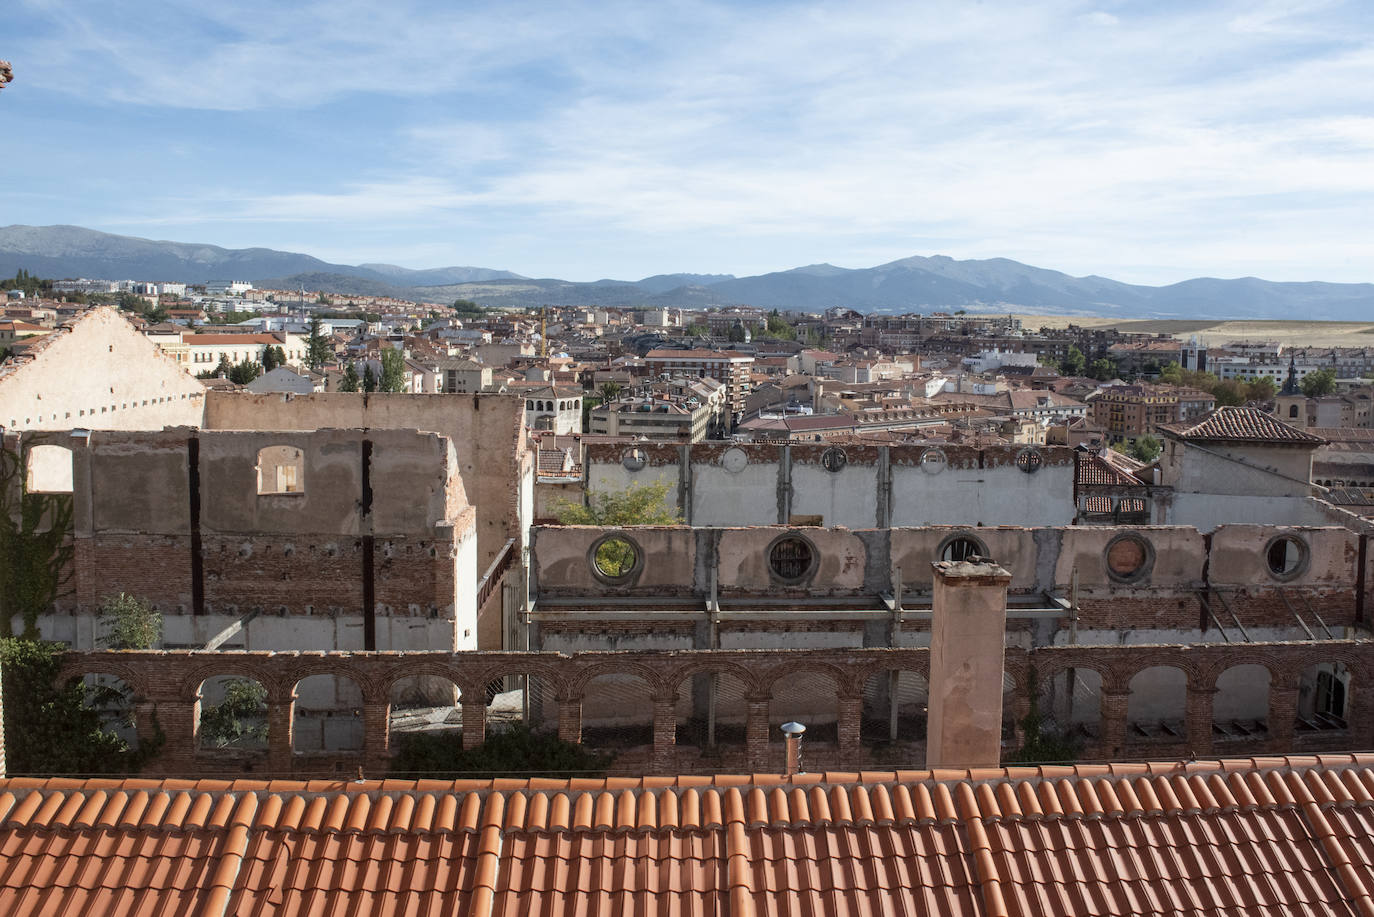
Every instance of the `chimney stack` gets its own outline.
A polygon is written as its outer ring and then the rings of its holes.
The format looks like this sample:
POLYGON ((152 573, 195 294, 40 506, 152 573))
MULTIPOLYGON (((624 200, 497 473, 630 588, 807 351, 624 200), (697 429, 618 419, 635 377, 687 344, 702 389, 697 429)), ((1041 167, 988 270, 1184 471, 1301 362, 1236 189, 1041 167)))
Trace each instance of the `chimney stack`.
POLYGON ((964 561, 934 562, 934 586, 927 731, 927 768, 994 767, 1000 765, 1007 588, 1012 575, 992 560, 974 556, 964 561))
POLYGON ((782 725, 781 730, 785 736, 785 776, 790 779, 801 772, 801 739, 807 727, 794 721, 782 725))

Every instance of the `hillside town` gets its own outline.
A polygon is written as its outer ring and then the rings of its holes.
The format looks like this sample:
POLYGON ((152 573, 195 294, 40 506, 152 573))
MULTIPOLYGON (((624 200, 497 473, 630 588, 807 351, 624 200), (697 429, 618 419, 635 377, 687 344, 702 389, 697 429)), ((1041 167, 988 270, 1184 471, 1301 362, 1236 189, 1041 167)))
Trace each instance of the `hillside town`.
MULTIPOLYGON (((1056 773, 1072 798, 1117 820, 1150 811, 1183 820, 1195 802, 1109 804, 1083 794, 1133 761, 1173 761, 1227 806, 1226 760, 1285 760, 1314 785, 1368 761, 1346 752, 1371 746, 1370 541, 1374 501, 1373 352, 1244 342, 1210 348, 1191 338, 1078 327, 1030 329, 1016 316, 940 313, 891 316, 832 310, 545 308, 523 311, 215 285, 64 283, 13 277, 0 318, 0 608, 16 646, 34 646, 67 700, 16 703, 6 669, 4 751, 15 787, 31 779, 44 830, 81 830, 53 808, 91 805, 95 781, 48 787, 36 775, 136 771, 154 791, 185 775, 206 806, 231 806, 214 777, 261 806, 276 787, 312 787, 375 813, 378 786, 444 786, 463 776, 511 815, 501 836, 514 843, 562 831, 726 832, 765 821, 909 824, 1008 817, 999 796, 951 810, 937 775, 1056 773), (85 725, 52 731, 29 708, 69 715, 85 725)), ((448 817, 446 831, 478 831, 489 809, 448 817)), ((429 805, 404 788, 395 807, 429 805)), ((386 831, 429 831, 403 818, 386 831)))

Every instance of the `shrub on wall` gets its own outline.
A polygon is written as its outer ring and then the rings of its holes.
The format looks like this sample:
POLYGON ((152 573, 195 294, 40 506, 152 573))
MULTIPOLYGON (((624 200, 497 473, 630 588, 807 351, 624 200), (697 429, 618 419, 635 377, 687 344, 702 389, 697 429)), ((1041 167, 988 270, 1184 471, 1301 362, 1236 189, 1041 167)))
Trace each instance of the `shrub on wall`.
POLYGON ((392 762, 391 775, 411 778, 452 778, 541 777, 564 778, 602 776, 609 760, 580 745, 562 741, 556 735, 534 732, 521 726, 488 734, 484 744, 474 749, 463 750, 461 733, 401 735, 397 737, 398 752, 392 762))

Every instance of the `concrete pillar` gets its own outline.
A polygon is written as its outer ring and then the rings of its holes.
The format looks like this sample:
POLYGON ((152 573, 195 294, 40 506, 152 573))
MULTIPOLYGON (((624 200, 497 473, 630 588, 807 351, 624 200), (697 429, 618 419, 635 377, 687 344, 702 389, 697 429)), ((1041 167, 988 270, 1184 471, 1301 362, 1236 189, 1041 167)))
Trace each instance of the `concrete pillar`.
POLYGON ((1101 757, 1111 759, 1119 757, 1126 742, 1127 721, 1129 700, 1129 687, 1110 689, 1103 685, 1100 701, 1100 713, 1101 757))
POLYGON ((1000 764, 1001 746, 1004 654, 1006 623, 1006 591, 1012 575, 993 561, 934 562, 934 583, 927 736, 927 767, 992 767, 1000 764))
POLYGON ((295 697, 280 703, 268 703, 267 715, 268 731, 268 770, 275 774, 288 774, 292 771, 293 753, 293 725, 295 697))
POLYGON ((862 695, 843 695, 838 698, 837 711, 837 743, 840 760, 838 766, 846 769, 859 767, 861 763, 861 723, 863 704, 862 695))
POLYGON ((1214 687, 1196 687, 1189 683, 1187 691, 1185 721, 1187 743, 1191 753, 1195 755, 1210 755, 1213 748, 1213 699, 1218 690, 1214 687))
POLYGON ((582 734, 582 697, 573 698, 559 698, 558 703, 559 708, 558 719, 558 736, 560 740, 575 744, 581 744, 582 734))
POLYGON ((1292 752, 1298 701, 1299 689, 1297 684, 1283 684, 1275 682, 1270 685, 1268 706, 1267 725, 1270 751, 1283 753, 1292 752))
POLYGON ((655 697, 653 701, 653 745, 652 770, 658 774, 671 774, 676 745, 676 696, 671 696, 666 698, 655 697))
POLYGON ((463 730, 462 745, 465 750, 476 748, 485 742, 486 720, 485 691, 480 688, 475 689, 468 687, 463 689, 462 696, 467 699, 461 705, 461 714, 463 730))
POLYGON ((748 703, 746 729, 746 758, 748 771, 755 773, 762 773, 768 770, 770 732, 768 719, 769 698, 749 698, 748 703))

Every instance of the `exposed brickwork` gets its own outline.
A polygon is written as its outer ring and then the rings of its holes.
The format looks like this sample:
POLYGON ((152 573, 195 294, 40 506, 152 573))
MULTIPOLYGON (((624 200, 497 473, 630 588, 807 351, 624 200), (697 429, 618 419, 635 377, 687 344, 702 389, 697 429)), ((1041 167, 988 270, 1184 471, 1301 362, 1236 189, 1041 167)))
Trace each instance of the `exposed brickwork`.
MULTIPOLYGON (((146 732, 154 711, 168 743, 149 771, 181 775, 225 767, 223 753, 197 752, 198 689, 205 678, 229 674, 255 678, 268 689, 269 721, 275 725, 267 752, 241 756, 241 764, 258 772, 329 772, 350 762, 375 775, 386 771, 389 756, 388 699, 392 685, 406 677, 424 673, 449 678, 466 697, 482 697, 491 682, 508 675, 534 675, 557 700, 554 726, 566 740, 580 740, 584 729, 583 700, 606 683, 597 676, 633 675, 647 684, 653 723, 651 746, 625 755, 618 766, 650 773, 713 771, 729 760, 733 769, 777 769, 782 757, 768 709, 775 687, 794 675, 825 676, 835 687, 835 741, 806 741, 807 767, 864 767, 902 757, 915 765, 925 736, 903 735, 898 745, 881 751, 861 743, 865 685, 891 669, 926 674, 929 652, 923 649, 547 653, 307 653, 95 652, 66 654, 62 677, 100 672, 120 676, 137 695, 141 732, 146 732), (291 753, 290 731, 296 683, 316 673, 349 677, 361 688, 366 734, 361 754, 301 755, 291 753), (745 700, 744 748, 725 744, 710 752, 680 742, 681 708, 673 700, 689 692, 695 676, 718 672, 743 685, 745 700)), ((1218 676, 1233 666, 1259 663, 1271 671, 1270 731, 1261 737, 1223 743, 1227 755, 1367 747, 1374 741, 1374 693, 1365 689, 1374 673, 1374 642, 1330 640, 1309 642, 1159 646, 1056 646, 1027 651, 1008 648, 1005 667, 1017 686, 1009 699, 1015 712, 1028 710, 1027 686, 1032 665, 1041 686, 1067 668, 1096 670, 1102 677, 1099 740, 1083 749, 1082 760, 1215 754, 1211 723, 1218 676), (1186 734, 1175 741, 1144 740, 1128 736, 1129 685, 1134 675, 1153 666, 1176 666, 1187 678, 1186 734), (1292 725, 1301 673, 1312 665, 1341 662, 1352 674, 1348 730, 1294 736, 1292 725)), ((465 745, 476 744, 486 730, 486 704, 464 704, 465 745)))

